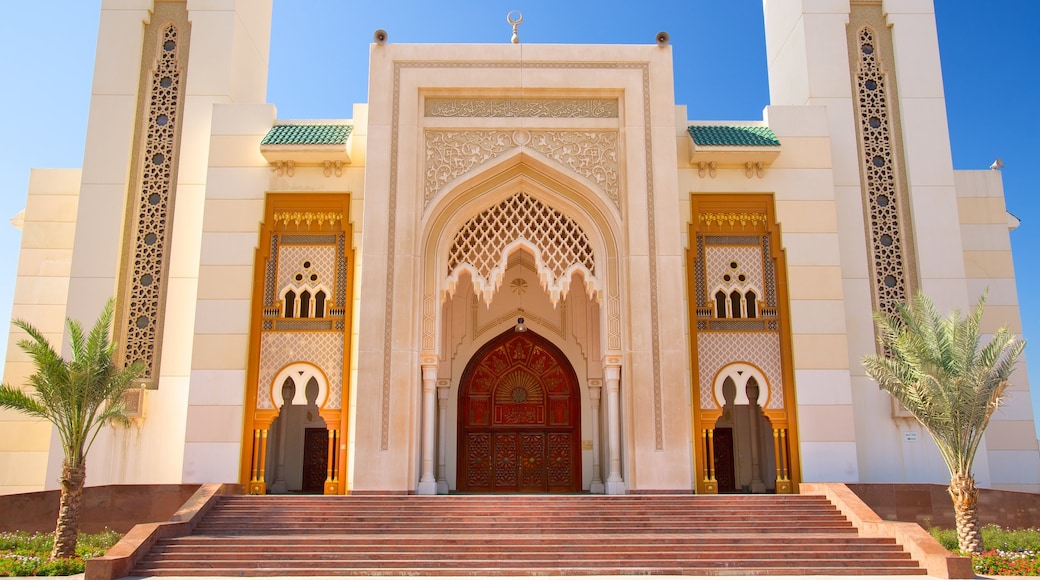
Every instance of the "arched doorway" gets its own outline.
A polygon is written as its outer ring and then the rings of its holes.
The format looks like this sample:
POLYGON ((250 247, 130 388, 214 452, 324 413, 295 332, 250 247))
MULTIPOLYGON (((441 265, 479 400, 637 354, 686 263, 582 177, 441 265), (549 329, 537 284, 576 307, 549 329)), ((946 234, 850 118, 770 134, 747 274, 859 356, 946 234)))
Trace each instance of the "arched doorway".
POLYGON ((555 345, 533 332, 517 332, 512 329, 488 342, 471 360, 462 377, 459 396, 458 491, 481 492, 572 492, 581 490, 581 456, 580 397, 576 375, 568 360, 555 345))

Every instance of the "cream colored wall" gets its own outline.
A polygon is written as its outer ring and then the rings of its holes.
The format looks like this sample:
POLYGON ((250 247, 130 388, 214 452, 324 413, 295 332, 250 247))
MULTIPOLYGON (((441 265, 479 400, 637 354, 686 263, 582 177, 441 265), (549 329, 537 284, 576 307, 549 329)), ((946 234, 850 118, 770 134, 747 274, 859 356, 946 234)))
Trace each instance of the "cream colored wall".
POLYGON ((189 376, 186 382, 187 398, 186 432, 183 441, 184 464, 181 475, 184 482, 234 482, 238 480, 253 290, 254 263, 260 223, 263 217, 266 190, 270 189, 272 170, 259 151, 259 143, 275 121, 275 111, 272 105, 227 105, 214 106, 200 240, 196 250, 199 255, 197 301, 194 310, 192 335, 186 344, 192 345, 189 376))
MULTIPOLYGON (((982 332, 991 333, 1001 326, 1007 326, 1015 333, 1021 333, 1021 318, 1010 244, 1009 217, 1005 205, 1000 171, 984 170, 980 171, 958 171, 954 172, 957 195, 957 208, 969 297, 974 300, 988 290, 982 332)), ((983 462, 977 460, 975 472, 980 485, 993 488, 1035 492, 1040 491, 1040 462, 1025 360, 1023 356, 1009 382, 1003 405, 994 415, 986 432, 983 462)))
MULTIPOLYGON (((875 350, 872 315, 871 264, 861 185, 857 135, 846 31, 850 7, 848 0, 830 0, 805 6, 778 0, 765 0, 767 52, 771 100, 775 104, 811 104, 825 107, 833 168, 833 189, 836 203, 842 291, 845 299, 844 317, 847 330, 847 367, 852 385, 851 401, 854 412, 858 481, 942 481, 946 470, 925 432, 908 419, 893 418, 893 402, 865 373, 860 362, 863 355, 875 350), (904 442, 906 432, 918 433, 918 441, 904 442)), ((808 423, 800 415, 800 425, 808 423)))
MULTIPOLYGON (((826 106, 833 163, 846 323, 848 330, 848 366, 851 375, 860 479, 866 481, 948 482, 948 473, 928 435, 918 423, 895 412, 892 402, 865 374, 859 361, 864 354, 874 351, 869 249, 861 191, 853 97, 846 36, 850 5, 849 0, 830 0, 809 4, 764 0, 771 99, 774 104, 810 104, 826 106)), ((981 286, 970 279, 986 277, 971 271, 980 256, 970 247, 982 239, 977 227, 965 229, 958 214, 959 200, 952 165, 932 1, 900 2, 885 0, 880 7, 891 30, 895 61, 886 63, 898 89, 900 140, 909 192, 918 279, 921 289, 934 299, 940 309, 965 308, 981 286), (964 257, 948 250, 963 243, 966 249, 964 257)), ((1037 458, 1023 448, 1035 448, 1035 436, 1027 434, 1023 422, 997 428, 1007 454, 998 470, 1008 483, 1026 480, 1012 456, 1034 466, 1037 458)), ((975 470, 981 482, 990 482, 991 466, 988 449, 980 449, 975 470)), ((1012 277, 1009 252, 1000 259, 1007 266, 990 276, 1003 279, 1002 306, 1009 306, 1006 275, 1012 277)), ((999 236, 981 243, 991 245, 999 236)), ((1036 479, 1031 468, 1025 471, 1036 479)))
MULTIPOLYGON (((158 389, 146 392, 144 421, 128 429, 103 429, 91 453, 90 486, 111 483, 157 483, 189 481, 195 458, 184 454, 188 431, 206 420, 187 415, 200 247, 213 105, 238 100, 263 102, 266 88, 267 40, 270 24, 271 1, 225 4, 188 0, 187 7, 192 25, 188 69, 185 79, 176 200, 172 214, 174 244, 170 247, 162 359, 158 389)), ((143 24, 148 21, 151 2, 106 1, 102 8, 97 60, 88 127, 77 231, 69 291, 68 315, 83 320, 93 320, 103 303, 117 292, 124 212, 138 93, 143 24)), ((56 480, 61 454, 51 454, 47 480, 56 480)))
MULTIPOLYGON (((63 338, 65 311, 81 174, 79 169, 33 169, 30 175, 28 193, 21 223, 22 236, 11 318, 26 320, 42 332, 53 345, 60 348, 63 338)), ((45 473, 52 436, 51 423, 32 419, 10 410, 0 410, 0 494, 40 491, 45 487, 45 473)), ((24 333, 11 327, 2 381, 6 385, 23 386, 35 369, 30 359, 17 347, 17 342, 25 337, 24 333)))

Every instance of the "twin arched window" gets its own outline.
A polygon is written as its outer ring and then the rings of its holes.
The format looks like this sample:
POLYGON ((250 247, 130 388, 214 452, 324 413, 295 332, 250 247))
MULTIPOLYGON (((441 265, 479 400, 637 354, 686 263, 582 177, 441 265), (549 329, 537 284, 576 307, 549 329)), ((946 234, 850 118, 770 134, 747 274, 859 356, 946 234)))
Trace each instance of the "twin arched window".
POLYGON ((753 290, 747 290, 743 292, 739 290, 734 290, 727 294, 720 289, 715 295, 716 318, 755 318, 758 316, 757 307, 757 296, 753 290))
POLYGON ((326 304, 327 296, 324 290, 319 290, 313 294, 308 290, 302 290, 298 295, 294 290, 290 289, 285 292, 283 300, 284 307, 283 318, 324 318, 326 314, 326 304))

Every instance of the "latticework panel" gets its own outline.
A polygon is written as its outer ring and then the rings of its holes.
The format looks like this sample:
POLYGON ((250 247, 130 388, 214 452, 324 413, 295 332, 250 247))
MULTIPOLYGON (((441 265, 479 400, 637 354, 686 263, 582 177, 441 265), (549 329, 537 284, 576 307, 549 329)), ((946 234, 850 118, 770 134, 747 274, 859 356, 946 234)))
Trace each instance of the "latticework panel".
POLYGON ((509 252, 520 243, 534 251, 540 277, 554 304, 568 292, 571 274, 576 270, 582 271, 589 287, 593 285, 596 271, 595 256, 587 234, 573 219, 524 192, 519 192, 468 220, 455 235, 449 254, 448 264, 449 290, 453 289, 461 270, 468 270, 473 278, 474 292, 490 304, 505 271, 509 252))
MULTIPOLYGON (((295 246, 283 245, 279 250, 278 260, 277 293, 279 294, 287 288, 315 288, 319 286, 331 288, 335 285, 336 277, 336 246, 295 246)), ((333 295, 330 300, 336 299, 333 295)))
POLYGON ((156 66, 151 79, 143 154, 137 161, 140 176, 139 188, 134 203, 137 212, 133 217, 134 239, 134 258, 130 267, 132 279, 127 303, 128 317, 123 340, 125 350, 124 363, 128 365, 136 361, 145 362, 145 370, 141 378, 147 381, 157 379, 158 362, 156 349, 159 342, 159 319, 162 308, 161 302, 165 285, 168 235, 174 183, 174 149, 180 108, 181 74, 178 64, 178 29, 171 24, 162 33, 156 66))
POLYGON ((699 387, 701 408, 708 409, 717 408, 713 392, 713 380, 720 370, 733 362, 745 362, 756 366, 764 372, 769 383, 770 394, 767 409, 784 409, 783 382, 779 334, 774 332, 701 332, 697 338, 699 387))
POLYGON ((271 385, 280 370, 292 363, 304 361, 320 368, 328 379, 329 395, 325 408, 334 409, 342 408, 342 390, 344 334, 340 332, 266 332, 261 335, 259 380, 257 386, 256 409, 275 409, 270 394, 271 385))
POLYGON ((878 52, 873 31, 865 27, 859 34, 859 69, 857 77, 858 106, 863 174, 866 187, 866 202, 870 225, 870 235, 875 281, 874 287, 878 308, 894 315, 898 304, 906 301, 907 287, 899 209, 893 142, 885 75, 877 56, 878 52))
POLYGON ((729 289, 763 288, 762 248, 757 246, 709 246, 706 250, 706 274, 708 283, 712 289, 722 288, 729 289))

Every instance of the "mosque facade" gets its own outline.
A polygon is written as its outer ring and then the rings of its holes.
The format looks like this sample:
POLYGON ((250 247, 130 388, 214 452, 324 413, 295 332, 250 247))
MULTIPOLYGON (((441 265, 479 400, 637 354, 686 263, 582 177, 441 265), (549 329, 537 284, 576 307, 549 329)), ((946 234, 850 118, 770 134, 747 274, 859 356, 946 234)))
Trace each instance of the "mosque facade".
MULTIPOLYGON (((147 370, 127 398, 134 425, 104 429, 90 455, 88 484, 239 482, 251 493, 797 493, 799 482, 948 482, 948 474, 926 431, 865 375, 859 360, 876 350, 872 317, 923 290, 943 309, 967 308, 988 288, 985 330, 1021 327, 1009 236, 1018 221, 1006 211, 1000 172, 953 170, 933 7, 928 0, 764 0, 771 101, 760 120, 693 120, 674 98, 671 50, 665 37, 646 45, 417 45, 374 40, 369 63, 370 103, 354 105, 352 119, 281 119, 266 98, 272 0, 200 3, 182 0, 104 0, 83 169, 33 171, 27 196, 13 316, 29 320, 59 343, 65 317, 91 322, 108 299, 115 296, 119 363, 143 361, 147 370)), ((978 453, 974 472, 981 487, 1040 492, 1040 462, 1026 372, 1020 367, 978 453)), ((62 455, 49 426, 0 411, 0 494, 55 488, 62 455)), ((33 370, 12 332, 3 381, 20 385, 33 370)))

